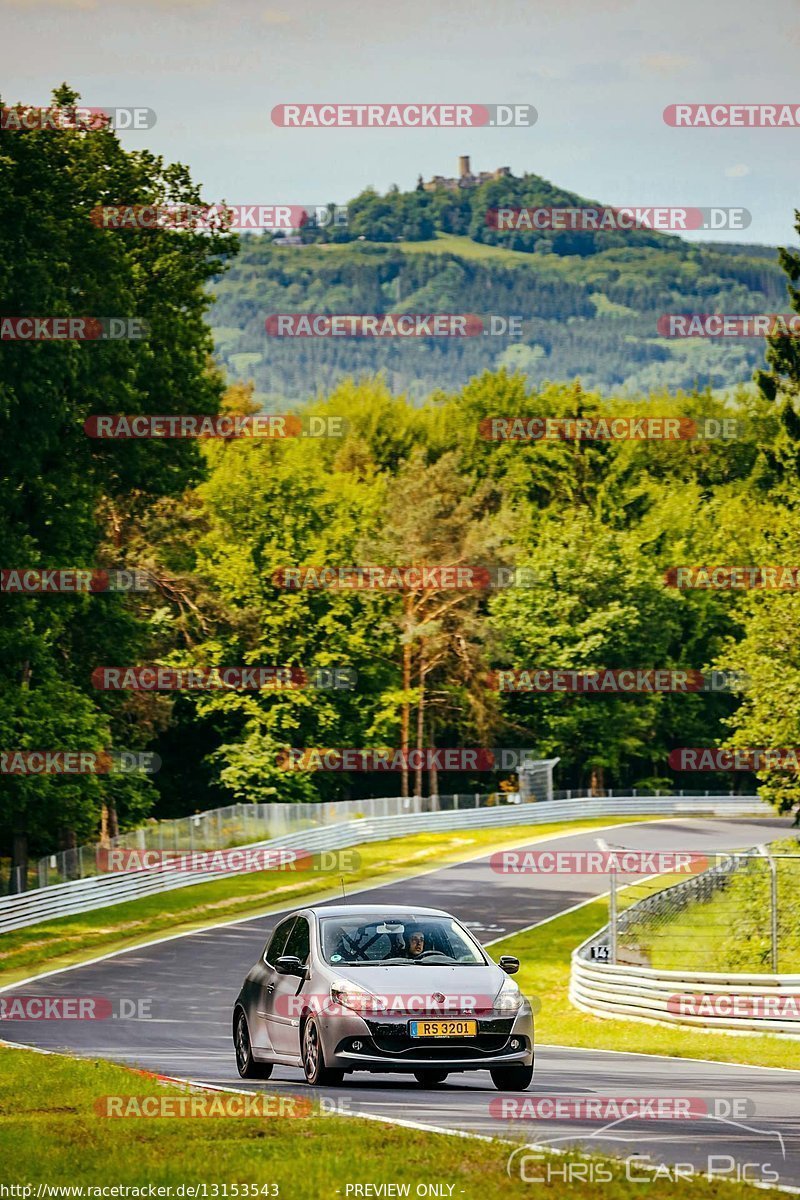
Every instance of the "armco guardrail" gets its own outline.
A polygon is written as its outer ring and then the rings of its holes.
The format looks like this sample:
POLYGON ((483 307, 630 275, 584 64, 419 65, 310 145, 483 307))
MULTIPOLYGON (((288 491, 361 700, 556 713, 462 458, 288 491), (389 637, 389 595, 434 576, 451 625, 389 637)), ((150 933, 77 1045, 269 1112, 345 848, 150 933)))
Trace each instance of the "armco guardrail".
MULTIPOLYGON (((397 796, 314 802, 266 802, 244 803, 198 812, 182 818, 149 822, 109 839, 104 846, 95 843, 57 852, 39 859, 37 886, 42 887, 81 879, 101 873, 97 860, 100 849, 124 848, 165 852, 190 852, 252 845, 349 820, 475 808, 519 802, 520 796, 510 797, 502 793, 463 793, 430 797, 407 797, 397 796)), ((528 797, 532 801, 554 800, 548 773, 546 795, 535 794, 528 797)), ((551 769, 551 762, 538 762, 533 767, 551 769)), ((9 888, 9 893, 19 889, 9 888)))
POLYGON ((585 944, 573 953, 569 999, 579 1009, 603 1017, 621 1017, 654 1023, 730 1031, 789 1034, 800 1038, 800 1005, 788 1003, 800 993, 800 975, 752 974, 676 971, 594 962, 582 956, 585 944), (759 997, 759 1015, 736 1015, 736 1010, 747 1006, 721 1001, 720 996, 759 997), (682 1011, 678 996, 694 995, 697 999, 684 1007, 695 1011, 682 1011))
MULTIPOLYGON (((295 832, 352 819, 484 807, 520 802, 545 802, 586 798, 614 798, 613 789, 594 794, 581 789, 553 792, 552 772, 557 759, 531 761, 520 772, 520 787, 525 779, 525 790, 515 796, 502 793, 467 793, 421 797, 376 797, 318 802, 263 802, 243 803, 197 812, 182 818, 151 821, 108 839, 102 847, 97 843, 73 847, 44 856, 39 860, 35 884, 28 877, 27 886, 46 887, 98 874, 97 850, 124 847, 139 850, 192 851, 250 845, 295 832)), ((709 797, 709 791, 685 792, 681 790, 666 794, 680 799, 709 797)), ((635 789, 617 791, 616 797, 636 797, 640 794, 635 789)), ((22 889, 8 885, 7 892, 11 894, 22 889)))
MULTIPOLYGON (((430 830, 453 831, 461 829, 552 823, 566 820, 633 815, 678 815, 683 814, 728 816, 773 815, 775 810, 755 796, 709 796, 698 798, 629 796, 498 805, 446 811, 414 812, 333 823, 251 844, 250 848, 288 848, 313 852, 347 848, 363 842, 377 841, 430 830)), ((0 933, 48 920, 106 907, 145 896, 213 880, 235 872, 190 873, 162 866, 140 870, 102 874, 0 898, 0 933)))

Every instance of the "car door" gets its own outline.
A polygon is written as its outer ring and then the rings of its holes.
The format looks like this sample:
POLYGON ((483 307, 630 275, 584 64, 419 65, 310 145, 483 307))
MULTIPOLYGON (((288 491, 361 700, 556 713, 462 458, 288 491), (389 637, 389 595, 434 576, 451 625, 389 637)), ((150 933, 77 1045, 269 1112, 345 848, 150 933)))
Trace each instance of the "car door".
MULTIPOLYGON (((268 1036, 273 1047, 278 1053, 295 1056, 300 1055, 299 1034, 299 1016, 301 1004, 299 994, 306 986, 306 980, 295 975, 282 975, 273 970, 272 986, 267 989, 265 1009, 268 1036)), ((303 916, 298 916, 281 951, 284 956, 295 956, 308 966, 310 955, 310 928, 308 919, 303 916)))
POLYGON ((273 964, 282 953, 297 918, 293 914, 279 923, 268 941, 260 961, 250 974, 256 986, 256 995, 255 1000, 256 1018, 250 1031, 252 1045, 261 1050, 273 1049, 273 1045, 270 1037, 269 1016, 269 1002, 277 980, 282 978, 274 969, 273 964))

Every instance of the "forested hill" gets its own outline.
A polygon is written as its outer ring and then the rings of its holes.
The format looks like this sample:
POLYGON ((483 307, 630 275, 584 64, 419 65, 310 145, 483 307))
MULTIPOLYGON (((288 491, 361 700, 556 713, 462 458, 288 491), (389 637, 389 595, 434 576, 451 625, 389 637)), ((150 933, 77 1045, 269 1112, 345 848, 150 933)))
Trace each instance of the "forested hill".
POLYGON ((593 203, 533 175, 497 179, 469 189, 360 194, 348 207, 348 226, 309 227, 302 232, 304 245, 278 245, 270 234, 243 235, 241 253, 228 274, 216 283, 212 321, 218 353, 233 379, 254 379, 259 400, 267 407, 298 401, 334 386, 343 376, 383 372, 391 388, 419 398, 437 388, 456 389, 485 367, 516 366, 534 383, 580 377, 586 387, 635 393, 656 388, 707 386, 717 389, 748 381, 764 359, 761 339, 669 339, 658 336, 657 319, 666 312, 743 313, 784 311, 787 307, 786 281, 774 250, 763 246, 688 242, 676 235, 647 230, 604 232, 499 230, 487 221, 487 211, 500 207, 579 206, 593 203), (267 338, 263 322, 268 314, 292 311, 339 313, 414 312, 467 312, 524 316, 523 337, 403 341, 365 338, 267 338))

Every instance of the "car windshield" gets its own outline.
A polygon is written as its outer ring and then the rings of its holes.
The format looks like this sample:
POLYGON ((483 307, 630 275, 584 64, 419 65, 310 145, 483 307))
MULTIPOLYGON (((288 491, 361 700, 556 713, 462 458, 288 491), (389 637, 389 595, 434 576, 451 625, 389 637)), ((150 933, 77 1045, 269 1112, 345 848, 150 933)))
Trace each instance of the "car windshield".
POLYGON ((485 965, 485 959, 479 947, 453 919, 445 917, 395 918, 388 914, 384 917, 358 918, 331 917, 321 919, 321 939, 323 958, 330 964, 351 966, 377 964, 390 965, 407 965, 411 963, 422 965, 485 965))

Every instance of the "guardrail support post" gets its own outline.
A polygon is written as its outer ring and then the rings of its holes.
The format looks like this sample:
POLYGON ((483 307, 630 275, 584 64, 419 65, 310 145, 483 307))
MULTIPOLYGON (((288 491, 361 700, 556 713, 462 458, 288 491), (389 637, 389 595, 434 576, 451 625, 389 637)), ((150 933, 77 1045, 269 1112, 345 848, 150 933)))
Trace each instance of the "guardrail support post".
POLYGON ((777 887, 777 866, 767 844, 762 844, 756 848, 759 855, 766 859, 770 872, 770 928, 771 950, 771 966, 773 972, 778 973, 778 920, 777 887))
POLYGON ((617 960, 617 875, 616 868, 610 869, 609 888, 609 918, 610 948, 609 952, 611 964, 616 964, 617 960))
POLYGON ((779 954, 778 937, 778 907, 777 884, 777 865, 771 853, 768 857, 770 872, 770 893, 771 929, 772 972, 778 973, 778 958, 779 954))

